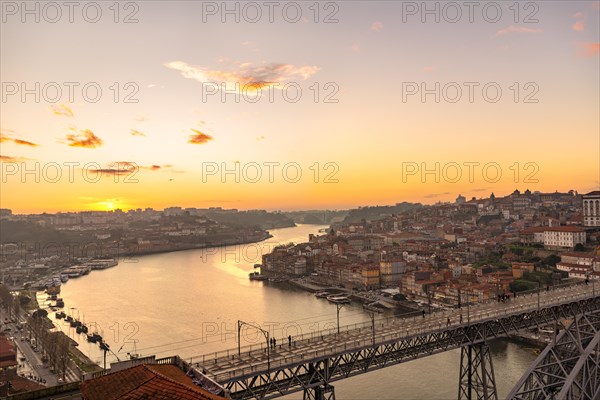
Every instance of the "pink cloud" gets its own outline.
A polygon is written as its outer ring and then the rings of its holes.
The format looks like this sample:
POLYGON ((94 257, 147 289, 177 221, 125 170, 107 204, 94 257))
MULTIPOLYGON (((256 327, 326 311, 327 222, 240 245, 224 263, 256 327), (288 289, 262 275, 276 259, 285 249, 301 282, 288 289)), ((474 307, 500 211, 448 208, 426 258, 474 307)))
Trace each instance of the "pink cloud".
POLYGON ((586 16, 583 12, 578 12, 573 15, 573 18, 578 19, 572 26, 572 29, 577 32, 581 32, 584 31, 585 27, 585 22, 586 16))
POLYGON ((520 27, 512 25, 508 27, 503 29, 496 32, 495 37, 508 34, 511 33, 540 33, 544 30, 537 28, 520 27))
POLYGON ((598 55, 600 52, 600 42, 593 43, 587 42, 578 42, 577 45, 578 51, 578 55, 584 57, 592 57, 598 55))
MULTIPOLYGON (((201 82, 220 83, 224 83, 228 86, 239 88, 241 90, 257 90, 266 86, 272 86, 282 88, 278 85, 288 82, 298 80, 306 80, 318 72, 320 68, 316 66, 298 66, 290 64, 280 63, 264 63, 261 65, 256 65, 248 62, 242 63, 229 63, 228 68, 224 69, 211 69, 195 66, 179 61, 175 61, 165 64, 166 67, 180 72, 183 77, 201 82)), ((218 62, 223 63, 227 62, 225 59, 218 62)))
POLYGON ((572 27, 573 30, 579 32, 583 31, 585 29, 585 25, 584 21, 578 21, 574 23, 572 27))
POLYGON ((373 24, 371 26, 371 30, 376 31, 381 31, 383 28, 383 23, 376 21, 377 22, 373 22, 373 24))

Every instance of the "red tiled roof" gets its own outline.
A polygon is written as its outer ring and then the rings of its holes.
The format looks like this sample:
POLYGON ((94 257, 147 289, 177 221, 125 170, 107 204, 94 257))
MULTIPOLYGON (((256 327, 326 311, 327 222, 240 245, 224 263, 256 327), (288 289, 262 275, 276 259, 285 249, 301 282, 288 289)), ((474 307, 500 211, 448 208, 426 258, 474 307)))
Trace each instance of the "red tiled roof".
POLYGON ((192 380, 175 365, 146 365, 140 365, 117 372, 99 377, 95 379, 83 382, 81 386, 81 392, 85 400, 131 400, 148 399, 171 400, 220 400, 224 398, 212 394, 193 384, 192 380))
POLYGON ((561 255, 561 257, 568 256, 568 257, 587 258, 595 258, 595 254, 592 252, 563 252, 561 255))
POLYGON ((585 232, 585 229, 579 226, 568 225, 570 226, 543 227, 531 227, 523 229, 520 233, 523 234, 544 232, 548 231, 557 232, 585 232))
POLYGON ((547 227, 544 231, 563 232, 585 232, 585 229, 581 227, 577 226, 570 225, 568 226, 547 227))
POLYGON ((10 340, 3 336, 0 336, 0 358, 11 357, 16 357, 16 351, 14 341, 10 340))
POLYGON ((520 233, 525 234, 532 233, 536 233, 543 232, 548 229, 545 227, 530 227, 522 230, 520 233))

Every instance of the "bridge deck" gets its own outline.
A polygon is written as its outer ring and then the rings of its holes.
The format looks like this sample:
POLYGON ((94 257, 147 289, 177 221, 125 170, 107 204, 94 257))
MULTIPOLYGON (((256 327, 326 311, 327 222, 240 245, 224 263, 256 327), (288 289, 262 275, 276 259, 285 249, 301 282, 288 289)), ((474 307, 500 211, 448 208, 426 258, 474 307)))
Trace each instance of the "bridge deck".
POLYGON ((237 348, 201 356, 200 365, 207 370, 207 376, 221 384, 233 381, 245 376, 258 374, 262 371, 273 370, 290 365, 304 363, 308 360, 326 357, 396 340, 429 333, 454 330, 458 327, 471 325, 478 322, 534 311, 538 309, 538 294, 541 309, 594 297, 595 291, 592 284, 587 285, 583 284, 523 295, 518 296, 504 303, 493 301, 463 307, 459 310, 438 312, 428 315, 402 319, 396 318, 389 318, 374 321, 374 334, 371 322, 341 327, 339 335, 335 329, 307 334, 296 338, 290 347, 287 339, 278 339, 276 348, 267 350, 266 344, 242 347, 239 356, 237 348), (462 313, 462 324, 459 318, 462 313))

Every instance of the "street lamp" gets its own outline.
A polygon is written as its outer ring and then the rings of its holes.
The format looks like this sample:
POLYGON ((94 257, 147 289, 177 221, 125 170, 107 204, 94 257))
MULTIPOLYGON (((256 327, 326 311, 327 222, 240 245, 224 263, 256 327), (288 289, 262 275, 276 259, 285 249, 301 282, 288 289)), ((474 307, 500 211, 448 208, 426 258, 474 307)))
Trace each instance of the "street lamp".
POLYGON ((241 328, 243 325, 247 325, 252 327, 262 332, 265 337, 266 341, 267 351, 267 367, 269 372, 270 370, 270 349, 269 336, 269 332, 263 329, 256 325, 239 320, 238 321, 238 356, 241 356, 241 328))
POLYGON ((541 282, 538 278, 537 283, 538 283, 537 298, 537 309, 539 313, 540 307, 540 290, 541 282))
POLYGON ((336 303, 337 313, 337 333, 340 334, 340 324, 339 319, 340 309, 344 307, 344 304, 336 303))
POLYGON ((469 326, 470 324, 470 292, 468 288, 467 290, 467 319, 469 326))
POLYGON ((592 284, 593 296, 594 298, 595 296, 595 280, 593 275, 589 272, 586 275, 586 286, 591 277, 592 284))
MULTIPOLYGON (((75 307, 70 307, 71 313, 74 318, 74 310, 78 309, 75 307)), ((72 328, 71 324, 69 324, 69 325, 69 335, 71 335, 72 331, 71 327, 72 328)))
POLYGON ((372 340, 374 346, 375 344, 375 320, 374 322, 375 314, 372 312, 370 312, 371 319, 372 325, 372 340))

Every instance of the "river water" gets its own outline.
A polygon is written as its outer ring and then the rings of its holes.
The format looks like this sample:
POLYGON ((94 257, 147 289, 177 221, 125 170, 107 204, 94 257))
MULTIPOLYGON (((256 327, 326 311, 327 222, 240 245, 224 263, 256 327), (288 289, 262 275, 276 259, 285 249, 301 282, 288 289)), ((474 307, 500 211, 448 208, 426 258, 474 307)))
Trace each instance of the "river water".
MULTIPOLYGON (((317 299, 310 293, 283 284, 249 281, 248 274, 256 263, 260 263, 260 255, 283 243, 307 241, 308 233, 316 233, 325 226, 301 225, 296 227, 271 230, 273 237, 259 243, 200 250, 193 250, 151 255, 121 260, 118 266, 102 271, 92 271, 89 275, 70 280, 62 286, 61 294, 65 301, 65 312, 78 317, 102 334, 114 353, 107 353, 107 363, 128 358, 128 353, 161 357, 176 355, 196 361, 198 355, 237 347, 237 321, 241 320, 268 330, 278 338, 336 327, 336 307, 324 299, 317 299)), ((334 383, 337 400, 374 399, 457 399, 460 351, 455 350, 361 375, 334 383)), ((502 339, 491 343, 495 373, 500 397, 504 397, 535 358, 534 350, 502 339)), ((89 343, 65 323, 57 319, 56 324, 80 344, 79 349, 99 364, 103 364, 103 355, 96 344, 89 343)), ((340 325, 367 321, 371 319, 359 305, 351 304, 340 311, 340 325)), ((246 324, 242 332, 241 346, 264 341, 261 333, 246 324)), ((285 397, 291 399, 302 398, 302 393, 285 397)))

